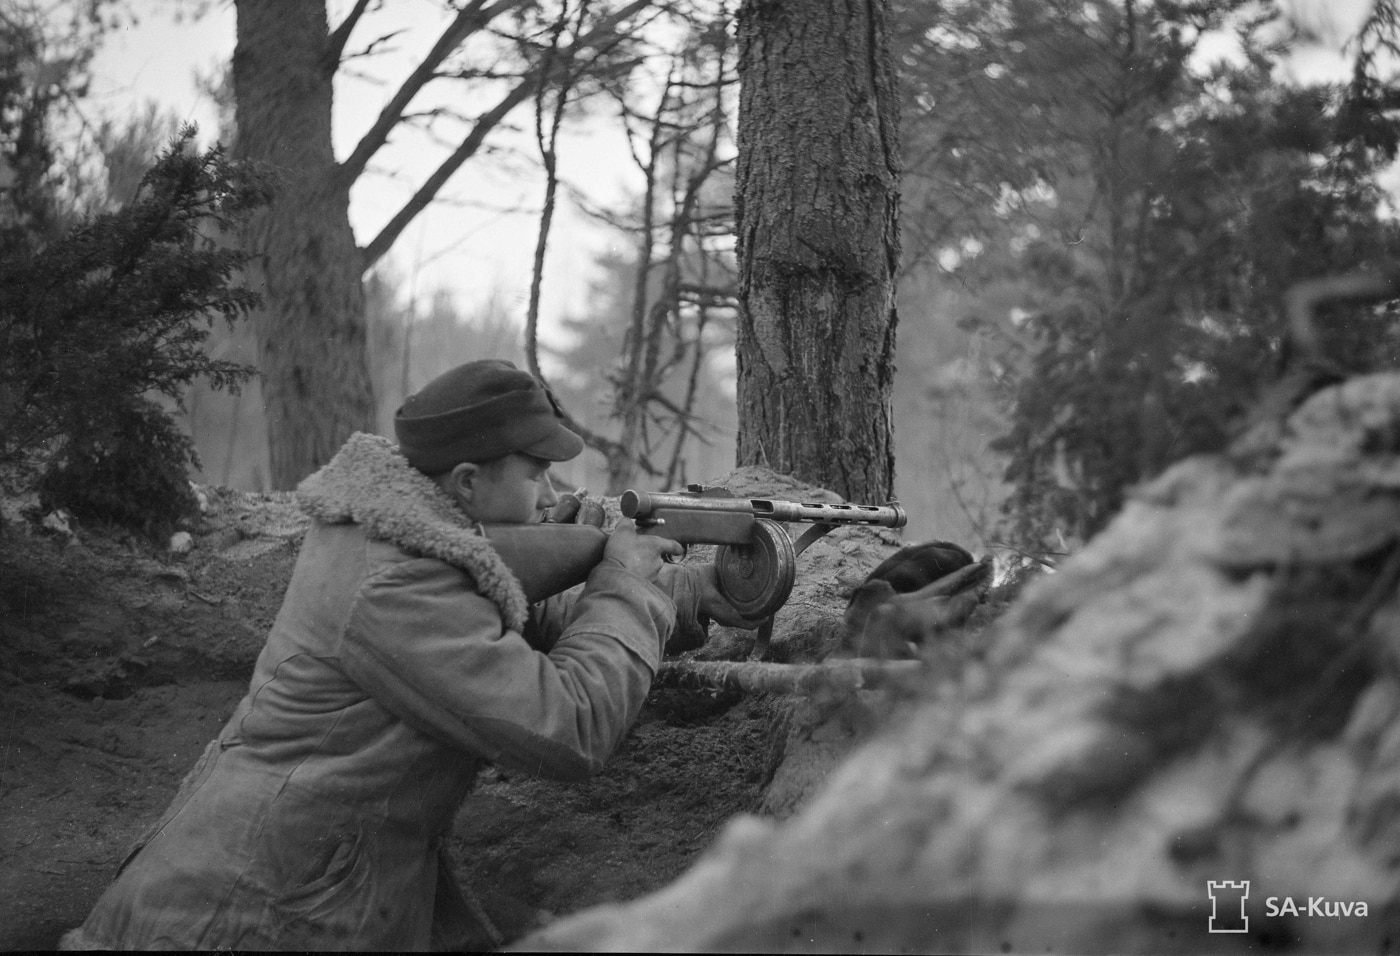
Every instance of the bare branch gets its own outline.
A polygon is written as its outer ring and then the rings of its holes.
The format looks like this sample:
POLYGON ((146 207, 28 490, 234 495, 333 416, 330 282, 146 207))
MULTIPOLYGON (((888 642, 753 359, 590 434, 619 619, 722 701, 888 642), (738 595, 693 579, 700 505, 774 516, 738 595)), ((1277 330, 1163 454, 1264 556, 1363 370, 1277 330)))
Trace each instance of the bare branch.
POLYGON ((383 53, 391 52, 391 50, 382 50, 378 48, 386 45, 406 31, 398 30, 377 37, 362 49, 356 52, 342 54, 341 61, 341 66, 353 60, 373 57, 383 53))
POLYGON ((469 116, 449 106, 441 106, 419 111, 407 112, 402 116, 402 123, 428 127, 438 120, 444 118, 467 124, 473 122, 469 116))
MULTIPOLYGON (((487 135, 495 129, 509 113, 532 96, 536 88, 545 78, 536 72, 525 77, 490 110, 477 119, 476 124, 458 147, 424 183, 405 205, 364 249, 362 267, 367 270, 385 254, 414 217, 434 199, 442 187, 463 163, 479 150, 487 135)), ((633 0, 626 7, 601 22, 561 54, 566 63, 585 49, 602 47, 604 41, 613 38, 615 28, 633 14, 649 6, 655 0, 633 0)), ((524 0, 498 0, 497 8, 517 5, 524 0)))
POLYGON ((1325 303, 1353 303, 1372 304, 1392 300, 1400 296, 1400 272, 1390 271, 1381 273, 1359 272, 1319 277, 1295 283, 1284 293, 1284 306, 1290 337, 1300 357, 1321 362, 1323 350, 1314 324, 1316 308, 1325 303))
POLYGON ((722 689, 753 693, 793 694, 807 696, 835 691, 848 693, 890 685, 908 685, 923 678, 927 666, 921 661, 888 660, 871 658, 852 658, 807 665, 752 662, 674 660, 662 662, 655 677, 658 686, 722 689))
POLYGON ((358 0, 344 19, 328 37, 327 46, 324 53, 323 68, 329 73, 334 73, 351 33, 368 6, 370 0, 358 0))
POLYGON ((493 108, 477 120, 476 125, 449 158, 431 175, 427 178, 415 194, 364 249, 362 267, 367 270, 375 264, 388 250, 407 226, 434 198, 443 185, 465 161, 477 152, 485 138, 505 116, 528 98, 532 92, 533 82, 526 82, 514 89, 493 108))
MULTIPOLYGON (((556 94, 554 112, 546 135, 544 124, 546 85, 539 84, 535 101, 535 137, 546 175, 545 192, 533 260, 525 329, 525 355, 528 368, 534 376, 543 380, 538 361, 538 320, 546 252, 555 209, 558 182, 556 145, 574 75, 566 66, 562 83, 556 94)), ((551 33, 549 45, 540 69, 546 75, 552 72, 552 62, 559 54, 559 42, 566 26, 565 19, 567 9, 562 12, 551 33)), ((581 0, 574 29, 575 43, 587 12, 588 0, 581 0)))
POLYGON ((391 132, 401 119, 409 102, 436 74, 437 67, 472 34, 498 15, 524 4, 528 0, 499 0, 489 6, 486 0, 473 0, 458 12, 421 63, 415 68, 381 111, 376 120, 340 167, 340 175, 351 181, 361 173, 373 155, 386 143, 391 132))

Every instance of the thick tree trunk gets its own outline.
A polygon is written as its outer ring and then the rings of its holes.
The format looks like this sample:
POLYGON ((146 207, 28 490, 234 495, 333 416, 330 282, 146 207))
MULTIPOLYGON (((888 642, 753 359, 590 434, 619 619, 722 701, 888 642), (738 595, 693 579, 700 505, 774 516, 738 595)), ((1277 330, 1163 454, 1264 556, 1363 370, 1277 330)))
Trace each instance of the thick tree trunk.
POLYGON ((891 400, 896 322, 895 275, 898 259, 898 121, 887 35, 886 0, 744 0, 739 21, 741 95, 736 199, 741 306, 738 334, 739 465, 760 464, 834 490, 852 500, 881 501, 892 494, 894 465, 891 400))
POLYGON ((348 184, 337 172, 331 140, 332 78, 337 64, 329 54, 327 18, 324 0, 237 0, 237 43, 233 64, 237 131, 234 156, 272 165, 283 179, 275 201, 250 224, 247 247, 259 254, 248 279, 265 294, 265 307, 254 316, 267 417, 273 488, 289 488, 327 461, 353 431, 373 429, 373 398, 366 357, 361 261, 348 218, 348 184))

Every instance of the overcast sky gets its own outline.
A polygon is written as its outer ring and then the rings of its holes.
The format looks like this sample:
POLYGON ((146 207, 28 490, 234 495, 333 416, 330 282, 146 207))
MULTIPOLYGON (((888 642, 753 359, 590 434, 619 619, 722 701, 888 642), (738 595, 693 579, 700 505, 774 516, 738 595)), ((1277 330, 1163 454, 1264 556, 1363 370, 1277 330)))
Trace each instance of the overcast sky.
MULTIPOLYGON (((416 271, 419 300, 425 302, 437 286, 453 290, 465 311, 499 289, 523 319, 537 226, 534 215, 499 212, 500 208, 539 207, 542 187, 538 177, 495 173, 474 159, 463 166, 442 192, 447 201, 426 209, 402 235, 389 255, 408 293, 416 271)), ((154 5, 137 26, 112 34, 95 65, 94 97, 100 108, 117 116, 153 100, 183 121, 198 123, 203 141, 213 141, 217 124, 213 103, 197 89, 196 74, 213 75, 233 54, 236 21, 231 3, 222 3, 197 20, 174 21, 164 5, 154 5)), ((397 40, 400 53, 377 59, 372 70, 391 81, 377 85, 353 78, 338 80, 334 120, 337 155, 346 155, 422 50, 435 39, 445 19, 434 0, 401 0, 390 9, 406 32, 397 40)), ((359 243, 367 243, 446 153, 402 135, 382 151, 372 166, 382 173, 364 175, 352 193, 351 218, 359 243)), ((606 246, 609 238, 561 203, 550 248, 543 310, 547 318, 570 310, 571 301, 585 294, 592 257, 606 246)), ((630 179, 622 138, 605 126, 590 137, 569 139, 561 148, 561 173, 574 181, 587 181, 603 196, 621 196, 630 179)), ((363 23, 353 39, 363 45, 371 35, 364 27, 388 26, 386 13, 363 23)))
MULTIPOLYGON (((531 215, 499 213, 492 208, 538 205, 540 186, 534 177, 489 175, 482 164, 469 160, 444 190, 456 204, 431 207, 403 234, 390 255, 408 293, 417 274, 416 290, 423 301, 437 286, 453 290, 465 310, 498 288, 523 318, 536 225, 531 215)), ((212 74, 232 56, 235 25, 232 2, 215 3, 202 19, 177 22, 168 14, 173 4, 144 2, 149 10, 138 26, 112 35, 96 64, 95 96, 103 109, 115 115, 136 110, 146 100, 156 101, 181 119, 198 123, 204 139, 211 140, 217 125, 213 105, 197 90, 196 73, 212 74)), ((399 0, 362 26, 355 38, 361 44, 391 15, 407 30, 398 40, 400 53, 379 59, 373 69, 391 82, 378 86, 351 78, 341 81, 336 96, 335 131, 338 155, 346 154, 416 57, 436 36, 445 18, 435 0, 399 0)), ((400 143, 385 150, 374 165, 401 173, 398 182, 385 175, 363 177, 352 195, 351 218, 359 242, 366 243, 443 155, 401 136, 400 143)), ((551 246, 544 305, 546 319, 564 312, 585 293, 592 256, 610 240, 569 209, 562 209, 551 246)), ((1370 0, 1302 0, 1290 5, 1330 43, 1300 51, 1291 65, 1301 77, 1345 76, 1345 62, 1335 47, 1354 30, 1370 6, 1370 0)), ((618 197, 632 180, 622 138, 607 122, 600 122, 591 137, 570 139, 561 150, 561 171, 575 182, 585 181, 603 196, 618 197)), ((331 0, 333 23, 343 3, 331 0)))

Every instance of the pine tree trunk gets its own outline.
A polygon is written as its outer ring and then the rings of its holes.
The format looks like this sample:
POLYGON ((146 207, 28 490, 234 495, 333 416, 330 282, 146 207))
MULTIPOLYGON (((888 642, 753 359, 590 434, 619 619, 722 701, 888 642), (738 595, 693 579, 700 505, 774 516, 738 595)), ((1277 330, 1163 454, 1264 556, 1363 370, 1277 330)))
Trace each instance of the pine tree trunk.
POLYGON ((736 195, 741 308, 737 338, 740 465, 760 464, 836 491, 851 500, 882 501, 892 495, 894 466, 891 399, 896 322, 895 277, 899 252, 898 225, 899 177, 898 118, 887 33, 886 0, 744 0, 739 21, 741 91, 736 195))
POLYGON ((289 488, 328 460, 353 431, 373 429, 373 397, 365 351, 366 335, 361 262, 348 217, 348 184, 337 173, 331 138, 332 79, 336 63, 326 62, 327 20, 324 0, 237 0, 237 43, 233 64, 237 131, 234 156, 271 165, 283 179, 277 198, 249 224, 248 248, 258 253, 248 279, 265 297, 265 305, 254 317, 267 418, 273 488, 289 488))

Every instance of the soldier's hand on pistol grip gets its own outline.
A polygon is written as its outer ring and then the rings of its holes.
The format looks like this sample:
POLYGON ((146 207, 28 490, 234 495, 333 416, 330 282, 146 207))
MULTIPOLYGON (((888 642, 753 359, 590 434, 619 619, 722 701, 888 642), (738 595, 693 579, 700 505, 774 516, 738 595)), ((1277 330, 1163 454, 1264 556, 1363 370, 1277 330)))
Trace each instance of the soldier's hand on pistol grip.
POLYGON ((654 582, 668 557, 677 557, 683 553, 683 547, 674 540, 658 536, 643 536, 637 534, 635 523, 629 519, 621 520, 609 536, 604 551, 604 557, 616 561, 629 571, 654 582))

